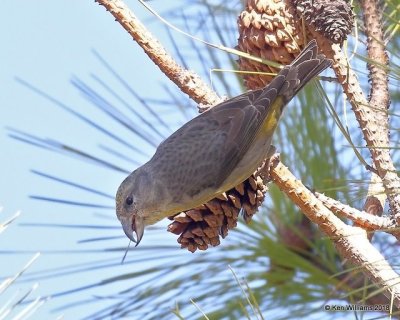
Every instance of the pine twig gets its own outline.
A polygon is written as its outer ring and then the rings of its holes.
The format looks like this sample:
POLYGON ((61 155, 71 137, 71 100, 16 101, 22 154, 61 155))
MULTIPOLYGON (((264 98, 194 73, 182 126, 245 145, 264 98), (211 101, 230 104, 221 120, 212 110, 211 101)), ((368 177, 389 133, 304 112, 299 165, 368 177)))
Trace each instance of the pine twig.
MULTIPOLYGON (((369 99, 369 103, 373 110, 379 110, 374 114, 381 125, 382 134, 387 140, 387 146, 389 146, 389 128, 388 113, 386 112, 390 105, 388 82, 388 71, 387 67, 389 62, 387 53, 385 50, 384 38, 382 24, 382 16, 377 0, 360 0, 362 8, 365 30, 367 37, 367 48, 368 58, 373 62, 368 64, 369 73, 369 77, 371 81, 371 87, 369 99)), ((371 180, 366 201, 364 205, 364 210, 369 213, 377 215, 382 215, 386 198, 386 194, 382 192, 382 180, 372 172, 371 180)))
POLYGON ((320 200, 324 205, 326 207, 334 213, 346 218, 352 221, 357 225, 364 229, 368 229, 376 231, 385 229, 389 230, 396 227, 396 223, 388 217, 375 216, 365 211, 360 211, 348 205, 344 204, 337 200, 331 198, 323 194, 314 191, 314 194, 318 200, 320 200))
POLYGON ((379 119, 382 118, 376 116, 376 112, 387 114, 386 108, 378 108, 369 104, 364 95, 356 75, 348 64, 348 60, 338 44, 333 44, 311 28, 308 28, 317 41, 319 46, 326 56, 333 60, 333 69, 352 107, 354 113, 359 124, 371 155, 375 167, 379 176, 382 180, 389 203, 392 215, 396 218, 397 222, 400 223, 400 179, 396 172, 396 169, 390 154, 388 135, 386 131, 382 129, 382 125, 379 119))
POLYGON ((355 266, 362 266, 365 274, 370 280, 379 285, 386 297, 393 300, 397 308, 400 308, 400 283, 398 279, 398 275, 392 268, 385 258, 381 254, 368 240, 366 231, 360 228, 347 225, 337 217, 318 200, 309 189, 308 189, 280 162, 278 157, 274 157, 271 161, 270 172, 271 177, 274 182, 302 211, 310 220, 318 225, 331 239, 335 245, 339 253, 355 266))
POLYGON ((149 57, 171 81, 172 81, 186 94, 197 103, 208 105, 214 105, 222 102, 221 98, 195 73, 180 66, 164 48, 161 44, 137 18, 134 14, 125 4, 122 0, 94 0, 98 3, 103 6, 114 16, 116 20, 132 37, 142 48, 149 57))

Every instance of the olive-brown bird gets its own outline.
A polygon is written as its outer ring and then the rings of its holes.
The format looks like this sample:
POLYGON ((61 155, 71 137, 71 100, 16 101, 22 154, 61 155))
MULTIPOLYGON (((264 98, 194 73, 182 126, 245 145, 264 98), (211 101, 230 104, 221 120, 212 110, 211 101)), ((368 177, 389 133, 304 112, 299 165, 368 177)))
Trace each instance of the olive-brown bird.
POLYGON ((134 171, 121 183, 116 196, 116 212, 127 237, 138 245, 143 236, 145 226, 153 224, 164 218, 200 205, 246 180, 269 155, 272 137, 285 106, 311 79, 329 66, 332 62, 319 53, 316 41, 312 40, 292 63, 284 67, 274 79, 265 88, 248 92, 223 102, 196 117, 184 125, 159 145, 153 157, 145 164, 134 171), (136 232, 136 239, 132 235, 136 232))

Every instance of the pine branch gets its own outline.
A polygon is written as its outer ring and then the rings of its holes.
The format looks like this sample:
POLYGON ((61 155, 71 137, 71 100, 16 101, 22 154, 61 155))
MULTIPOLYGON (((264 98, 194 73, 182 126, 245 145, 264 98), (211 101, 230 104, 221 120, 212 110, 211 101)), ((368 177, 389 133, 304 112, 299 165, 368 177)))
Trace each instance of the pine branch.
POLYGON ((369 104, 364 95, 359 82, 355 73, 350 67, 348 60, 338 44, 334 44, 328 41, 321 35, 311 28, 308 28, 317 41, 319 46, 326 56, 333 60, 333 69, 351 105, 357 120, 358 121, 378 175, 382 180, 392 213, 396 218, 400 220, 400 179, 396 172, 396 169, 390 154, 388 136, 387 131, 383 130, 380 120, 387 112, 386 108, 377 107, 369 104), (377 117, 377 112, 382 115, 377 117))
MULTIPOLYGON (((366 35, 367 33, 367 47, 368 57, 372 63, 368 63, 369 75, 371 86, 369 100, 370 105, 374 111, 375 115, 380 124, 381 134, 386 140, 386 146, 389 146, 389 122, 387 110, 390 105, 388 82, 388 66, 389 62, 387 53, 385 48, 382 24, 382 18, 381 11, 376 0, 361 0, 361 2, 366 35)), ((366 201, 364 205, 364 210, 371 214, 382 215, 387 195, 381 191, 382 180, 372 172, 371 180, 366 201)))
POLYGON ((175 60, 164 48, 161 44, 137 18, 131 10, 127 7, 123 1, 119 0, 94 0, 98 3, 103 6, 114 16, 116 20, 132 37, 142 48, 149 57, 171 81, 172 81, 185 93, 189 95, 191 99, 200 104, 213 105, 217 104, 222 101, 214 91, 195 73, 180 66, 175 60))
POLYGON ((393 220, 388 217, 375 216, 365 211, 360 211, 348 205, 346 205, 337 200, 331 198, 323 194, 314 191, 314 194, 324 205, 326 207, 334 213, 346 218, 352 221, 357 225, 364 229, 368 229, 376 231, 385 229, 389 231, 391 228, 396 228, 396 224, 393 220))
POLYGON ((386 297, 393 300, 397 308, 400 308, 400 284, 398 279, 398 275, 392 268, 385 258, 381 254, 369 241, 367 237, 367 232, 361 228, 347 225, 337 217, 318 200, 309 189, 306 188, 280 161, 278 157, 274 157, 271 161, 270 171, 271 177, 274 182, 302 211, 310 220, 318 225, 322 231, 328 235, 341 255, 350 261, 354 266, 363 266, 365 275, 381 288, 386 297))

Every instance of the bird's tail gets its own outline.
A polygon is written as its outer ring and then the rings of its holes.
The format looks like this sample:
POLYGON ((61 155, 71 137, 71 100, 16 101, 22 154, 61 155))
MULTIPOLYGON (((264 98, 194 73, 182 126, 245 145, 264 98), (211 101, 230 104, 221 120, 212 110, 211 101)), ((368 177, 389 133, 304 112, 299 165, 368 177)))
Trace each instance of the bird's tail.
POLYGON ((277 78, 280 77, 284 82, 277 94, 283 98, 285 104, 291 100, 312 78, 330 66, 332 61, 328 59, 322 54, 318 54, 318 47, 315 40, 311 40, 308 44, 293 62, 289 65, 284 67, 273 81, 277 78))

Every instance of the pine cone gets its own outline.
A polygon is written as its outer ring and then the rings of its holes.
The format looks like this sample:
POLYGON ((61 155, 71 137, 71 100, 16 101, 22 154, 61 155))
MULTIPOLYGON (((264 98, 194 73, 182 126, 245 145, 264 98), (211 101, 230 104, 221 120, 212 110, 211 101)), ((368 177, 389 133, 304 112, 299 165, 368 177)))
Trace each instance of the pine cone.
POLYGON ((348 34, 350 34, 354 25, 354 14, 349 0, 292 0, 298 14, 304 18, 306 22, 314 27, 316 31, 320 33, 333 42, 341 44, 346 40, 348 34))
MULTIPOLYGON (((282 0, 249 0, 245 9, 238 17, 239 36, 237 49, 246 53, 285 65, 291 63, 305 44, 301 23, 297 17, 294 7, 282 0)), ((239 58, 239 66, 240 70, 249 71, 256 71, 272 73, 278 73, 279 69, 275 68, 244 58, 239 58)), ((272 80, 275 75, 244 75, 245 86, 249 89, 255 89, 262 88, 272 80)))
MULTIPOLYGON (((306 23, 326 38, 333 42, 341 44, 351 32, 354 22, 354 14, 348 0, 248 0, 245 10, 238 17, 239 36, 237 49, 255 56, 285 65, 291 63, 307 42, 305 36, 313 37, 307 29, 303 30, 302 23, 300 17, 304 17, 306 23)), ((239 69, 245 71, 256 71, 270 73, 277 73, 279 69, 244 58, 238 58, 239 69)), ((257 89, 263 87, 272 80, 273 75, 249 75, 244 75, 245 86, 249 89, 257 89)))
MULTIPOLYGON (((181 213, 169 218, 174 221, 168 227, 168 231, 181 236, 176 240, 181 244, 181 248, 186 248, 193 253, 198 249, 205 250, 210 246, 216 246, 220 244, 220 237, 225 238, 229 230, 235 228, 237 224, 239 213, 242 209, 244 219, 248 223, 263 201, 266 193, 267 189, 260 174, 253 175, 243 183, 215 198, 200 207, 181 213)), ((263 165, 260 169, 262 171, 263 165)))

